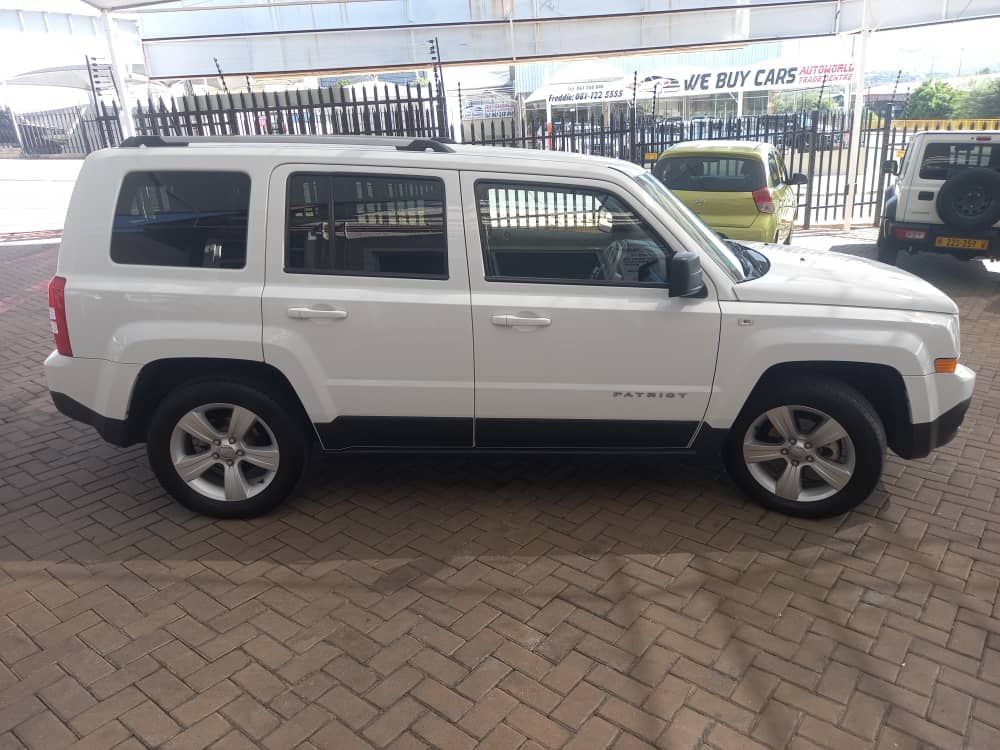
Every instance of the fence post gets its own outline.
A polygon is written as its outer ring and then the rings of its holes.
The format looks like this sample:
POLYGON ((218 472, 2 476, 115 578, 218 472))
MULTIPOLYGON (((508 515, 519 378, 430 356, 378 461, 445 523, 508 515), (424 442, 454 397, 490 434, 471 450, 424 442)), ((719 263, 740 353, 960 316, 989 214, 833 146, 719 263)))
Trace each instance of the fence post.
POLYGON ((873 221, 873 226, 879 226, 881 222, 884 197, 884 193, 887 174, 883 171, 882 166, 888 159, 889 139, 892 123, 892 109, 890 106, 885 112, 881 136, 881 144, 879 161, 875 166, 878 171, 874 216, 873 221))
POLYGON ((17 115, 12 107, 8 107, 7 112, 9 113, 12 126, 18 146, 23 156, 24 150, 24 143, 19 125, 17 121, 17 115))
POLYGON ((812 211, 813 183, 815 176, 815 170, 816 142, 818 135, 818 129, 819 109, 812 112, 812 120, 807 145, 809 150, 808 165, 807 171, 808 181, 806 185, 806 206, 803 227, 808 230, 811 225, 812 211))
POLYGON ((638 156, 637 131, 638 116, 637 109, 637 91, 638 87, 637 80, 637 70, 634 70, 633 77, 633 95, 632 100, 629 141, 630 139, 630 162, 642 164, 641 160, 638 156))

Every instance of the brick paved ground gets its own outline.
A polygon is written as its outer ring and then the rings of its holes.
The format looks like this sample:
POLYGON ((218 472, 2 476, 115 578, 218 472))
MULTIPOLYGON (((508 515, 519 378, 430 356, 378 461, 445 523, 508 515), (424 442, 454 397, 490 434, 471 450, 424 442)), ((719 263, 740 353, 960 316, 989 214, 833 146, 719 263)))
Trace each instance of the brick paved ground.
POLYGON ((0 247, 0 748, 292 748, 417 747, 564 748, 825 748, 1000 747, 1000 500, 1000 379, 1000 274, 941 258, 918 258, 907 265, 955 295, 963 308, 964 359, 980 372, 972 412, 959 439, 927 460, 906 464, 891 458, 880 491, 849 517, 825 522, 796 521, 746 505, 718 471, 643 460, 352 459, 317 462, 301 494, 282 511, 255 522, 219 522, 191 515, 163 496, 140 449, 118 450, 52 411, 40 364, 50 346, 43 291, 55 259, 54 247, 0 247))

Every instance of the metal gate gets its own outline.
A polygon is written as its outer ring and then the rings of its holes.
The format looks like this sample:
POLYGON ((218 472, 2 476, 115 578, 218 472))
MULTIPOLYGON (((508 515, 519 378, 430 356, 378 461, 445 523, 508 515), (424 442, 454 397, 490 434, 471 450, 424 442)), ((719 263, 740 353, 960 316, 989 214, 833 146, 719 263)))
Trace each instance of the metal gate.
MULTIPOLYGON (((665 149, 682 142, 694 140, 745 140, 771 143, 780 149, 789 172, 801 172, 809 178, 808 183, 798 189, 799 221, 804 227, 842 221, 848 185, 852 114, 820 111, 726 119, 693 119, 688 121, 657 119, 626 113, 589 122, 559 122, 547 124, 543 119, 528 117, 519 124, 481 123, 467 131, 467 141, 478 144, 575 152, 626 159, 635 163, 650 165, 665 149)), ((866 109, 862 115, 861 141, 857 156, 857 180, 852 213, 857 221, 873 221, 881 202, 882 185, 881 164, 885 161, 891 120, 866 109)))
POLYGON ((102 101, 96 108, 91 105, 30 112, 15 112, 10 109, 0 109, 0 148, 15 150, 25 157, 60 156, 82 157, 96 150, 117 145, 122 139, 119 112, 115 104, 108 108, 102 101))

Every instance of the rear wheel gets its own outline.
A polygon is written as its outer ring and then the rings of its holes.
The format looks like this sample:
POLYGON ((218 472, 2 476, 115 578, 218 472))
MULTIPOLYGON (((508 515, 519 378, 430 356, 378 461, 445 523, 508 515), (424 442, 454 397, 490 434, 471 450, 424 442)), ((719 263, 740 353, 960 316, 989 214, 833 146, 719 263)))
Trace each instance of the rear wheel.
POLYGON ((217 517, 248 517, 266 513, 289 495, 303 471, 308 445, 300 425, 290 414, 295 413, 266 393, 247 383, 232 381, 211 381, 205 380, 181 386, 166 397, 154 413, 148 433, 147 451, 151 466, 164 488, 180 502, 193 511, 217 517))
POLYGON ((886 449, 884 428, 870 403, 857 391, 837 381, 815 377, 807 383, 784 382, 753 398, 732 428, 726 448, 726 464, 735 482, 749 495, 769 509, 800 517, 825 517, 844 513, 862 502, 874 489, 880 477, 886 449))
POLYGON ((880 262, 893 266, 897 265, 898 259, 898 247, 890 246, 884 232, 884 228, 880 228, 879 234, 876 242, 877 248, 877 258, 880 262))

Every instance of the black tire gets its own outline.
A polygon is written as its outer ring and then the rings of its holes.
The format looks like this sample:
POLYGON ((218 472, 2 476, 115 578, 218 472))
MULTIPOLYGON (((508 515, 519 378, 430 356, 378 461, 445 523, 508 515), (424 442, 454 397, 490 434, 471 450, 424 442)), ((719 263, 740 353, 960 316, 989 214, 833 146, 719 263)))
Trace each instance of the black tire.
POLYGON ((725 463, 732 478, 745 493, 768 509, 799 517, 822 518, 842 514, 854 508, 871 494, 880 479, 886 450, 885 431, 880 419, 868 400, 856 390, 836 380, 822 377, 810 377, 805 383, 792 380, 776 381, 756 393, 746 405, 732 428, 724 450, 725 463), (784 499, 766 488, 751 474, 743 457, 743 440, 748 430, 759 417, 772 408, 793 405, 819 410, 839 422, 853 443, 854 471, 849 481, 832 495, 823 499, 807 502, 784 499))
POLYGON ((892 266, 896 266, 898 262, 898 248, 891 245, 885 236, 884 232, 884 228, 880 228, 879 234, 876 242, 877 248, 877 257, 878 261, 892 266))
POLYGON ((945 181, 938 193, 936 207, 939 215, 946 224, 958 229, 969 231, 976 231, 988 229, 1000 219, 1000 173, 988 168, 971 168, 960 171, 945 181))
POLYGON ((305 468, 310 443, 295 409, 253 384, 239 380, 205 379, 187 383, 170 392, 155 410, 147 433, 147 452, 151 467, 164 489, 187 508, 198 513, 221 518, 253 517, 267 513, 283 501, 293 491, 305 468), (175 468, 171 455, 171 437, 178 422, 185 414, 205 404, 234 404, 250 410, 270 429, 280 455, 277 468, 268 487, 245 500, 218 500, 197 491, 182 479, 175 468))

